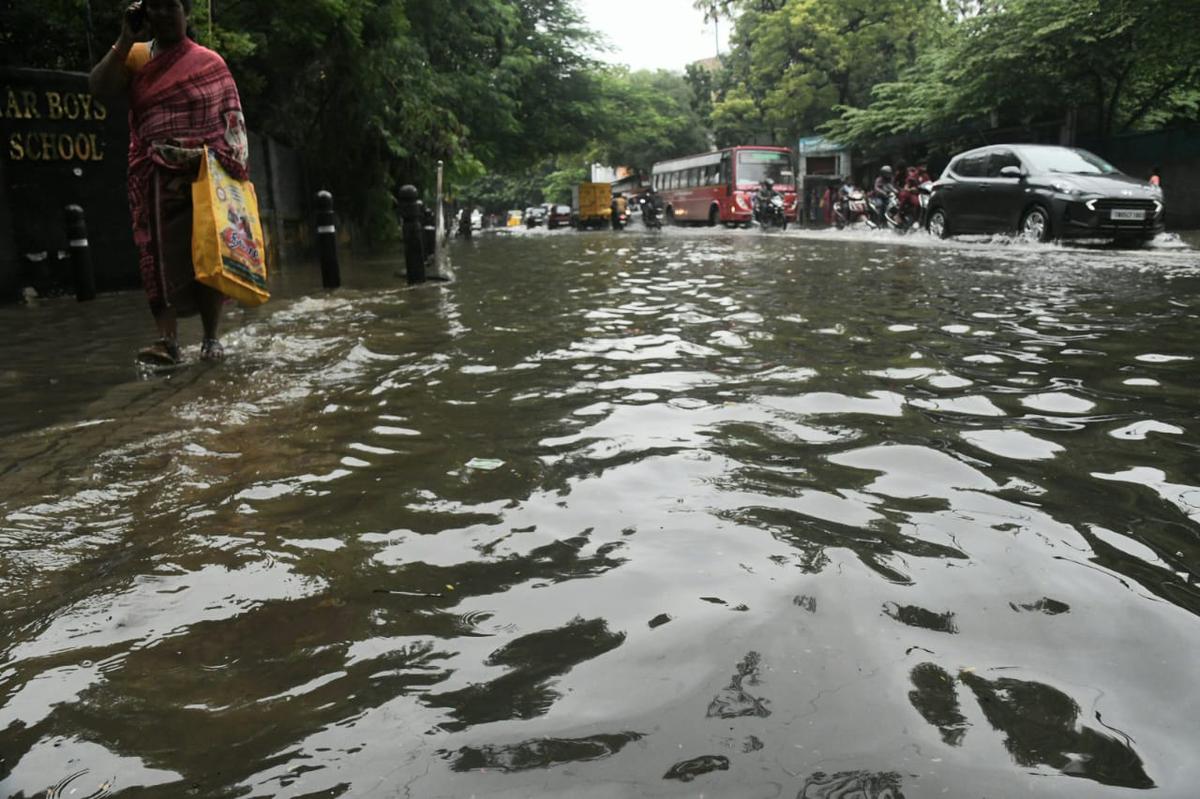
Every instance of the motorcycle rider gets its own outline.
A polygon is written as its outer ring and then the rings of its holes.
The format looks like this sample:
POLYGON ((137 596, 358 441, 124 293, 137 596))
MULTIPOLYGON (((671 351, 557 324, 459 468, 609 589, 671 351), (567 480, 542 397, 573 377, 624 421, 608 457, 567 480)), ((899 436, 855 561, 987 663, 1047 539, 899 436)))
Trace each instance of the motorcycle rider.
POLYGON ((893 181, 893 168, 889 165, 883 165, 875 181, 871 197, 871 202, 877 213, 881 225, 886 222, 885 213, 889 200, 896 191, 896 187, 893 181))
POLYGON ((628 205, 627 201, 622 193, 617 193, 613 199, 610 207, 611 213, 611 222, 613 230, 621 230, 624 226, 624 221, 628 205))
POLYGON ((765 223, 765 211, 772 199, 776 194, 771 180, 765 177, 759 182, 759 186, 754 198, 754 217, 761 223, 765 223))
POLYGON ((659 199, 652 184, 639 199, 642 211, 642 218, 643 224, 647 227, 657 227, 661 225, 658 218, 659 206, 659 199))
POLYGON ((848 174, 842 178, 841 184, 838 190, 838 197, 839 201, 845 201, 856 189, 852 176, 848 174))
POLYGON ((928 180, 928 174, 924 167, 916 166, 910 166, 906 172, 904 184, 900 190, 898 199, 901 214, 908 220, 919 220, 921 215, 920 192, 920 186, 928 180))

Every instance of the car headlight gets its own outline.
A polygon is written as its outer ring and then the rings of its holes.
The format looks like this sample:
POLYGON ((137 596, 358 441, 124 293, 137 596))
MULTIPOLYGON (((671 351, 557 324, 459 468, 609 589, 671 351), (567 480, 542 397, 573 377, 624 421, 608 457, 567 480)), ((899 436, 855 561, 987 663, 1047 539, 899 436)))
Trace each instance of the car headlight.
POLYGON ((1058 193, 1074 196, 1082 194, 1082 191, 1076 187, 1068 183, 1062 182, 1055 182, 1051 184, 1051 188, 1058 193))

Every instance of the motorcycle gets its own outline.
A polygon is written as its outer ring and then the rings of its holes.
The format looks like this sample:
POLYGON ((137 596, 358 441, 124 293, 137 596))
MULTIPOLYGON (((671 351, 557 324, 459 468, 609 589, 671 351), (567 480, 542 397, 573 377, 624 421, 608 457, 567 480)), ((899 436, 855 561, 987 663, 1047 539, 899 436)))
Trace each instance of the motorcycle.
POLYGON ((662 229, 662 223, 656 203, 650 198, 643 197, 640 201, 641 207, 641 213, 643 225, 648 229, 662 229))
POLYGON ((849 191, 842 193, 834 208, 834 223, 839 230, 859 222, 864 222, 872 228, 876 226, 872 218, 871 205, 861 189, 854 188, 849 191))
POLYGON ((629 216, 628 210, 621 210, 614 204, 611 209, 610 222, 613 230, 621 230, 625 228, 628 222, 629 216))
POLYGON ((921 227, 928 204, 932 183, 927 182, 916 187, 894 192, 889 196, 884 215, 884 221, 887 228, 899 233, 906 233, 921 227))
POLYGON ((764 229, 774 227, 782 230, 786 229, 787 221, 784 199, 776 192, 769 199, 765 201, 756 197, 755 201, 754 218, 764 229))

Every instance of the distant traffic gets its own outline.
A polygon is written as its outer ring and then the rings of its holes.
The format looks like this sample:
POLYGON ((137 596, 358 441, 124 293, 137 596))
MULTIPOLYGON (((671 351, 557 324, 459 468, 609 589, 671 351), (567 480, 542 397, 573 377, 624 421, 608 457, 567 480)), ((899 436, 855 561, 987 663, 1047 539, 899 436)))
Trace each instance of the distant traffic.
POLYGON ((921 230, 940 238, 961 234, 1009 234, 1036 241, 1099 237, 1133 245, 1147 242, 1163 231, 1165 210, 1161 188, 1149 181, 1126 175, 1094 154, 1078 148, 1046 145, 993 145, 955 154, 935 181, 922 166, 910 166, 897 175, 890 166, 882 166, 866 189, 846 175, 804 175, 806 191, 815 186, 816 210, 804 214, 791 150, 779 146, 739 146, 655 163, 647 180, 622 179, 621 190, 606 182, 583 182, 573 187, 571 204, 546 203, 508 211, 505 221, 472 213, 472 227, 608 229, 620 230, 636 220, 651 231, 665 224, 783 229, 796 224, 891 230, 901 234, 921 230))

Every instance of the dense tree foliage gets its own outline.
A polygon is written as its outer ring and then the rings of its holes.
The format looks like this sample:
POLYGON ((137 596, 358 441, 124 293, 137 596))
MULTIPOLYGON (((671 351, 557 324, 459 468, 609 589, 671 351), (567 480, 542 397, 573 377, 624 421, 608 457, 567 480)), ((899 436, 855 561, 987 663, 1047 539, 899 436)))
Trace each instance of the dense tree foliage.
MULTIPOLYGON (((208 3, 197 0, 192 17, 198 40, 223 53, 237 79, 251 128, 302 148, 313 177, 339 195, 341 209, 377 235, 395 231, 394 193, 404 181, 430 188, 437 159, 446 161, 449 183, 461 185, 489 170, 521 171, 560 152, 584 151, 593 139, 604 106, 595 100, 603 91, 599 66, 586 55, 592 40, 572 0, 314 0, 214 2, 214 21, 208 18, 208 3)), ((25 66, 87 70, 87 3, 79 0, 18 1, 3 7, 0 30, 4 61, 25 66)), ((119 29, 120 0, 91 0, 96 59, 106 50, 119 29)))
POLYGON ((637 172, 648 174, 653 163, 666 158, 710 150, 705 121, 698 112, 693 101, 693 89, 681 74, 665 71, 641 71, 629 73, 621 68, 608 73, 605 87, 602 119, 591 156, 595 161, 628 167, 637 172))
POLYGON ((872 145, 906 133, 946 137, 970 127, 1022 126, 1074 116, 1079 135, 1102 142, 1121 132, 1197 118, 1200 107, 1200 39, 1195 34, 1200 5, 1197 0, 1006 0, 998 2, 960 4, 957 14, 946 16, 938 33, 926 39, 927 46, 898 80, 881 83, 874 88, 869 102, 846 102, 828 131, 838 139, 852 144, 872 145))
POLYGON ((641 175, 648 175, 654 162, 667 158, 709 150, 710 146, 705 120, 698 109, 692 86, 682 75, 666 71, 629 71, 623 68, 596 67, 592 101, 595 112, 588 146, 543 161, 534 167, 505 175, 488 174, 466 187, 459 197, 492 210, 522 207, 527 204, 544 202, 565 203, 570 201, 572 187, 587 178, 590 166, 595 163, 621 165, 641 175))
POLYGON ((895 80, 903 69, 915 62, 926 35, 934 30, 946 12, 938 0, 699 0, 695 5, 713 17, 730 17, 734 23, 731 50, 716 81, 716 98, 710 121, 719 145, 752 142, 789 144, 831 118, 834 106, 866 104, 876 83, 895 80))

